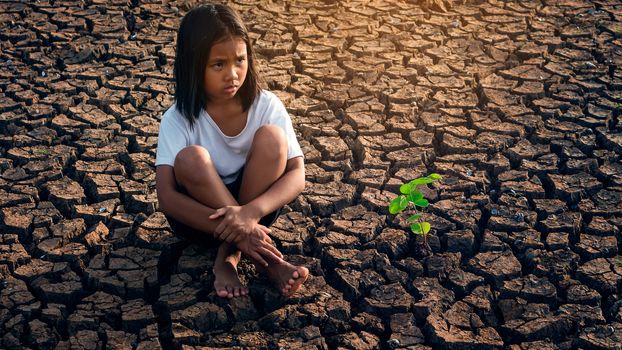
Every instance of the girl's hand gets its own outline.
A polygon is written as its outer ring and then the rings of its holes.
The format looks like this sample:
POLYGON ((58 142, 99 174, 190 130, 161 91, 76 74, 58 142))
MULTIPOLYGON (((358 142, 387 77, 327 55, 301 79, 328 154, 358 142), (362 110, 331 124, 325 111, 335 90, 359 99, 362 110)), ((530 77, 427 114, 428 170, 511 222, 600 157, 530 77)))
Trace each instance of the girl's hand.
POLYGON ((269 229, 262 225, 256 224, 251 234, 245 237, 245 239, 239 241, 236 245, 241 252, 256 262, 266 267, 269 265, 268 261, 275 263, 281 263, 283 255, 273 244, 271 239, 268 235, 269 229))
POLYGON ((222 217, 222 221, 216 228, 214 233, 216 238, 231 243, 237 243, 252 233, 260 218, 259 218, 252 214, 250 210, 243 206, 228 206, 218 209, 208 218, 213 220, 222 217))

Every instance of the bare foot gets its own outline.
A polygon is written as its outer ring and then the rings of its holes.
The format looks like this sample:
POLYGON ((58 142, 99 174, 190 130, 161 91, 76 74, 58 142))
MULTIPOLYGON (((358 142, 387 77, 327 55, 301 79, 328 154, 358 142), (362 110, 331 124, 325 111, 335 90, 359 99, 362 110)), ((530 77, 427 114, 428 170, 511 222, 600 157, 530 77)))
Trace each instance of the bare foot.
POLYGON ((228 243, 223 243, 219 248, 214 265, 213 270, 215 276, 214 287, 218 296, 224 298, 230 298, 248 295, 248 288, 241 283, 237 271, 237 265, 240 259, 240 252, 228 246, 223 246, 228 243))
POLYGON ((307 268, 303 266, 295 266, 283 260, 282 263, 275 264, 271 264, 266 268, 269 278, 275 283, 277 287, 285 297, 289 297, 293 295, 308 278, 309 272, 307 268))

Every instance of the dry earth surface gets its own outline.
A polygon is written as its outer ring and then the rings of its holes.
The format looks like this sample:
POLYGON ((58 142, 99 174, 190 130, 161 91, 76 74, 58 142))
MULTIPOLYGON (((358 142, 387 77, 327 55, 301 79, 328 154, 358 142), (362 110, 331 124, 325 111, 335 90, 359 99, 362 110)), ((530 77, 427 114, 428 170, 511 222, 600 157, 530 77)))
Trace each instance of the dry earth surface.
POLYGON ((245 261, 241 272, 251 288, 250 296, 230 301, 215 297, 211 269, 214 253, 175 238, 157 207, 153 167, 160 113, 172 104, 172 71, 176 30, 189 2, 121 0, 0 2, 0 349, 250 348, 287 349, 496 349, 622 349, 622 235, 622 124, 622 4, 613 0, 468 1, 445 12, 410 1, 234 2, 251 30, 266 86, 281 98, 289 110, 306 156, 307 184, 305 192, 289 205, 273 228, 277 244, 290 260, 308 266, 313 274, 297 296, 286 300, 245 261), (425 191, 432 199, 432 256, 423 259, 414 253, 415 240, 403 218, 388 215, 386 206, 402 182, 433 171, 444 175, 443 182, 425 191))

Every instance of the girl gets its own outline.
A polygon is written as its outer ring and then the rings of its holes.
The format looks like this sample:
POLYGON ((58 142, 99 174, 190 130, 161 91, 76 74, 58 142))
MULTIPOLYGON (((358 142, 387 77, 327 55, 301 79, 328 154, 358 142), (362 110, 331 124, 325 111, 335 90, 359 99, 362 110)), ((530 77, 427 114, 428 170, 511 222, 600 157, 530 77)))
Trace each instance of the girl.
POLYGON ((286 297, 292 295, 306 279, 309 273, 307 268, 289 264, 272 244, 269 227, 277 218, 280 208, 294 199, 304 188, 305 181, 303 156, 286 109, 275 95, 259 88, 253 53, 247 30, 238 14, 227 6, 210 4, 193 8, 182 20, 177 38, 177 48, 174 66, 176 103, 163 114, 160 127, 156 158, 156 186, 160 210, 166 215, 174 233, 212 245, 219 244, 213 269, 215 276, 214 286, 218 296, 230 298, 248 294, 248 288, 241 283, 237 273, 237 266, 242 252, 264 271, 286 297))

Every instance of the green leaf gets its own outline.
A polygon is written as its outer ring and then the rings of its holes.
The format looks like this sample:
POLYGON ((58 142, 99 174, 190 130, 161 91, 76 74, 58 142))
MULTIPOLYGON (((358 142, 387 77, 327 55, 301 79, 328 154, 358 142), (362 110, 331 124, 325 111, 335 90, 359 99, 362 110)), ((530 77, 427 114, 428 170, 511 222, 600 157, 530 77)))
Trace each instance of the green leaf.
POLYGON ((428 200, 424 199, 419 199, 421 200, 415 201, 414 200, 413 204, 420 207, 428 207, 429 205, 429 204, 428 200))
POLYGON ((422 234, 421 225, 418 223, 413 223, 415 224, 411 224, 410 227, 413 233, 418 235, 422 234))
POLYGON ((400 197, 402 196, 398 196, 390 202, 389 207, 389 212, 392 214, 396 214, 400 212, 401 212, 400 205, 400 197))
POLYGON ((407 220, 411 222, 415 221, 421 218, 422 216, 422 214, 414 214, 410 216, 407 220))
POLYGON ((424 235, 427 235, 429 232, 431 228, 431 226, 429 222, 422 222, 421 225, 423 232, 424 235))
POLYGON ((401 212, 407 207, 409 202, 408 201, 407 197, 403 195, 400 195, 391 201, 389 205, 389 212, 392 214, 396 214, 401 212))
POLYGON ((407 195, 411 193, 411 188, 410 184, 406 183, 400 186, 400 192, 403 194, 407 195))
POLYGON ((420 200, 424 198, 423 194, 421 192, 417 191, 414 191, 410 193, 409 200, 414 203, 415 202, 420 200))
POLYGON ((409 200, 414 203, 423 199, 423 193, 419 192, 420 191, 416 191, 412 193, 408 196, 408 200, 409 200))
POLYGON ((399 196, 400 200, 399 204, 400 206, 401 211, 402 211, 408 207, 409 202, 407 197, 402 195, 403 196, 399 196))
POLYGON ((431 173, 433 174, 429 174, 427 177, 433 180, 441 180, 442 178, 442 176, 436 173, 431 173))
POLYGON ((436 180, 431 179, 427 177, 420 177, 409 182, 409 183, 411 186, 415 186, 427 184, 434 182, 436 180))
POLYGON ((429 222, 423 222, 421 223, 415 223, 410 226, 411 230, 416 234, 421 235, 427 235, 431 228, 431 226, 429 222))

